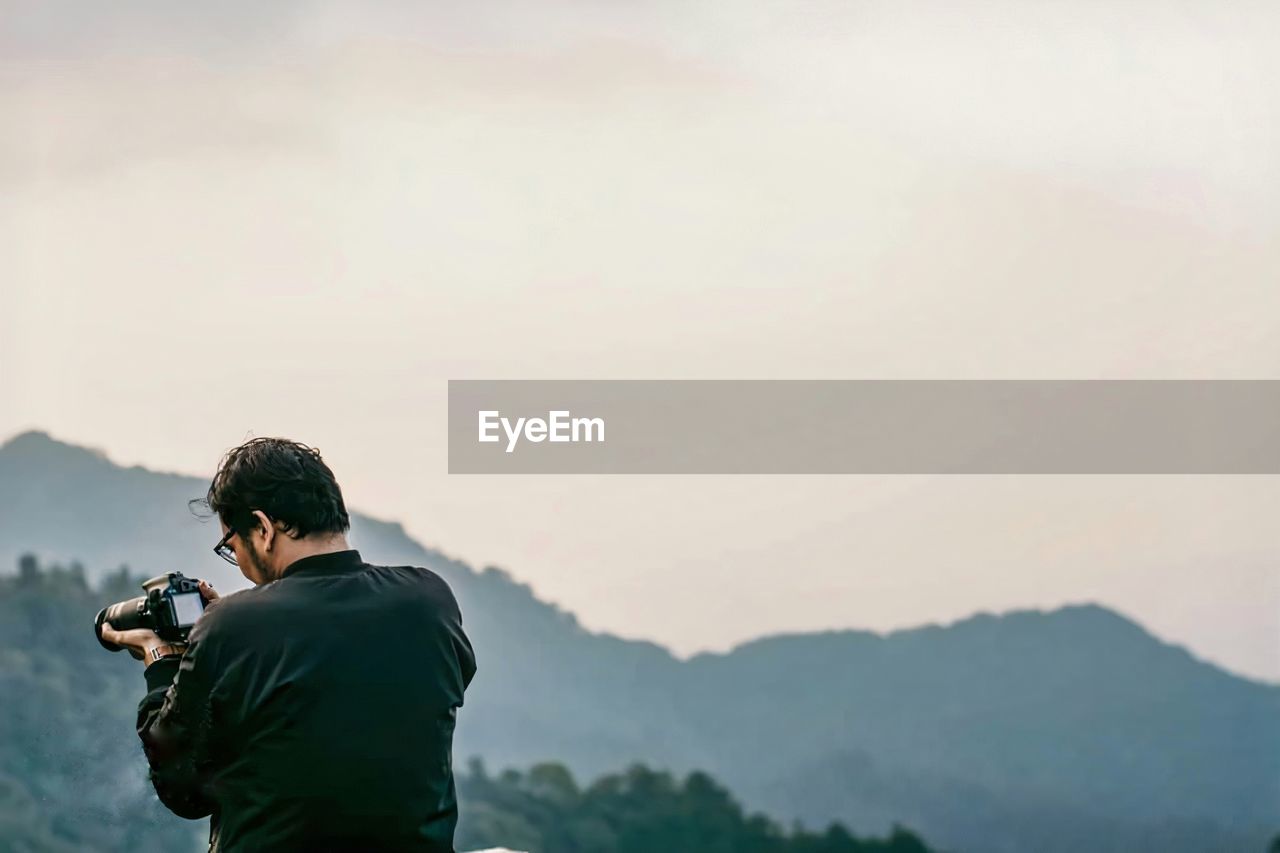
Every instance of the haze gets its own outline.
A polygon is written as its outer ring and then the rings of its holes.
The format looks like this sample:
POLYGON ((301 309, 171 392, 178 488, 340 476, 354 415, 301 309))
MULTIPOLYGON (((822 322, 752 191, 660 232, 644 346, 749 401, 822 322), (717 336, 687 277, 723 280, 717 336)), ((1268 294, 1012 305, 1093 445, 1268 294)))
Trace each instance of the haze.
POLYGON ((34 427, 148 467, 207 475, 223 450, 249 435, 286 434, 321 447, 356 508, 401 520, 415 537, 476 564, 498 563, 595 629, 654 639, 684 654, 769 633, 847 627, 890 629, 990 610, 1098 600, 1237 673, 1280 680, 1279 482, 1273 477, 607 478, 450 477, 445 474, 445 381, 451 378, 1275 378, 1280 363, 1278 29, 1280 10, 1268 3, 875 2, 474 5, 461 9, 402 3, 235 3, 197 9, 147 1, 108 11, 70 2, 4 3, 0 85, 0 438, 34 427))

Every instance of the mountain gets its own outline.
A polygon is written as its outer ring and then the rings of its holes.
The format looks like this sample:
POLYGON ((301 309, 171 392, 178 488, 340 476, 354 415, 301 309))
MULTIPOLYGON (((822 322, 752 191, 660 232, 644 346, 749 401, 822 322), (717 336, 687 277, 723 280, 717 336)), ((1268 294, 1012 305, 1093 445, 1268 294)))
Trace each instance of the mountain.
MULTIPOLYGON (((948 626, 930 626, 883 635, 852 631, 770 637, 682 662, 657 645, 590 632, 496 567, 479 571, 410 539, 399 524, 354 515, 352 541, 373 562, 413 562, 442 573, 457 593, 481 666, 460 719, 457 754, 482 756, 490 766, 530 765, 550 758, 589 778, 635 761, 683 772, 700 768, 723 780, 751 807, 818 826, 837 819, 863 832, 884 832, 897 820, 954 851, 1260 850, 1280 826, 1280 688, 1235 677, 1158 640, 1122 615, 1091 605, 973 617, 948 626)), ((177 568, 209 579, 225 591, 245 582, 210 552, 219 531, 189 514, 186 500, 203 495, 207 480, 117 466, 101 454, 26 432, 0 447, 0 567, 31 551, 46 561, 82 561, 93 577, 124 563, 145 575, 177 568)))
POLYGON ((1280 827, 1280 689, 1236 678, 1156 640, 1131 621, 1098 606, 1079 606, 1053 611, 977 616, 946 628, 922 628, 881 637, 851 632, 763 639, 723 656, 706 656, 690 661, 687 683, 695 719, 714 720, 712 728, 763 737, 767 731, 804 730, 804 738, 775 742, 774 763, 792 770, 758 785, 750 776, 750 757, 725 754, 705 764, 739 783, 739 792, 775 812, 813 820, 836 812, 853 825, 874 827, 893 817, 966 850, 1089 849, 1140 849, 1261 849, 1265 826, 1280 827))
MULTIPOLYGON (((690 753, 695 747, 678 721, 653 705, 649 691, 670 681, 680 664, 660 646, 586 632, 570 614, 537 600, 531 590, 495 567, 478 571, 408 538, 401 525, 353 513, 351 541, 372 562, 425 565, 445 577, 457 596, 483 669, 468 692, 468 708, 459 727, 459 755, 482 754, 493 765, 528 765, 544 759, 567 758, 575 772, 592 777, 618 768, 618 757, 642 759, 657 745, 674 754, 690 753)), ((201 521, 188 510, 187 500, 205 495, 209 480, 117 466, 98 452, 58 442, 41 433, 29 431, 0 446, 0 567, 13 566, 22 553, 33 553, 44 563, 84 562, 92 579, 125 563, 136 573, 151 576, 176 569, 208 580, 223 592, 248 586, 240 572, 211 553, 220 535, 216 522, 201 521)))

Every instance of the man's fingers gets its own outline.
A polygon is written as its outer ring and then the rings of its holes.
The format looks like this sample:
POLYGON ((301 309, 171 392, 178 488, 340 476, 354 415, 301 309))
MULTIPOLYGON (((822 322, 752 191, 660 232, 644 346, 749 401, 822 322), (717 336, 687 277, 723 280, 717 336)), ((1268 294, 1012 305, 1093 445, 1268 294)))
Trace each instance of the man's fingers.
POLYGON ((102 626, 102 635, 104 639, 119 645, 132 645, 144 642, 155 633, 147 629, 135 629, 121 630, 115 629, 109 622, 104 622, 102 626))
POLYGON ((141 659, 147 648, 160 642, 158 635, 148 629, 117 630, 105 622, 102 627, 102 639, 126 649, 134 659, 141 659))
POLYGON ((208 603, 218 599, 219 595, 207 581, 201 580, 199 583, 199 590, 202 596, 208 603))

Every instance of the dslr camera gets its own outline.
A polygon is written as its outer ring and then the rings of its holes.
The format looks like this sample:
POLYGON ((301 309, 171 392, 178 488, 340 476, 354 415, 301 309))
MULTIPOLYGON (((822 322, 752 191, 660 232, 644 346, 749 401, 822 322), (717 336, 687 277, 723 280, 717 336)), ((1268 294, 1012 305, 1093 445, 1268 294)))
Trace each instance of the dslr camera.
POLYGON ((116 603, 100 610, 95 619, 95 632, 98 640, 103 647, 112 652, 120 651, 123 647, 105 640, 102 635, 102 625, 107 624, 117 630, 149 628, 163 639, 173 642, 186 642, 192 627, 203 612, 205 603, 200 593, 198 580, 185 577, 181 572, 173 572, 149 579, 142 584, 145 595, 116 603))

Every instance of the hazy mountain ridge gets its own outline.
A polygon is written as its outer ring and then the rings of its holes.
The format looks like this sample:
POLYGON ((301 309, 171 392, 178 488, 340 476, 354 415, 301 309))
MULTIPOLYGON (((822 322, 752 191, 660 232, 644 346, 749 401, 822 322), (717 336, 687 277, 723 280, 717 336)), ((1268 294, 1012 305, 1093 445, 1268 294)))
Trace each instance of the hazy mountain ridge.
MULTIPOLYGON (((658 645, 586 631, 570 613, 539 600, 531 589, 493 566, 480 571, 412 540, 399 524, 353 514, 353 542, 372 562, 424 564, 447 578, 458 596, 481 663, 459 729, 458 756, 483 755, 492 767, 561 759, 579 774, 596 775, 636 759, 682 771, 701 767, 724 779, 751 806, 818 824, 837 817, 868 831, 880 831, 899 819, 949 848, 993 850, 1135 849, 1158 837, 1168 850, 1250 849, 1280 828, 1280 688, 1235 677, 1156 639, 1130 619, 1095 605, 977 615, 955 623, 890 632, 839 631, 766 637, 682 662, 658 645)), ((27 432, 0 447, 0 568, 28 550, 47 560, 82 560, 94 576, 125 562, 145 573, 188 567, 226 589, 245 585, 236 570, 209 554, 217 529, 192 519, 185 502, 204 493, 207 480, 114 465, 103 455, 27 432)))
MULTIPOLYGON (((932 826, 947 822, 946 838, 995 837, 989 829, 1019 826, 1004 846, 991 840, 989 849, 1079 849, 1087 837, 1095 850, 1103 825, 1117 850, 1133 849, 1166 832, 1183 841, 1160 849, 1215 849, 1217 832, 1204 827, 1224 818, 1240 831, 1280 822, 1280 689, 1230 675, 1154 639, 1135 623, 1103 608, 1087 604, 1048 612, 1024 611, 878 636, 857 632, 761 639, 726 656, 700 656, 687 686, 701 718, 716 714, 706 733, 722 728, 761 733, 791 725, 805 728, 808 742, 778 745, 778 762, 794 769, 760 786, 743 782, 742 794, 775 810, 812 820, 841 805, 846 819, 870 826, 893 818, 932 826), (724 683, 745 683, 762 672, 771 678, 723 702, 724 683), (822 677, 822 689, 805 688, 822 677)), ((706 763, 730 778, 749 777, 747 764, 728 753, 706 763)))

